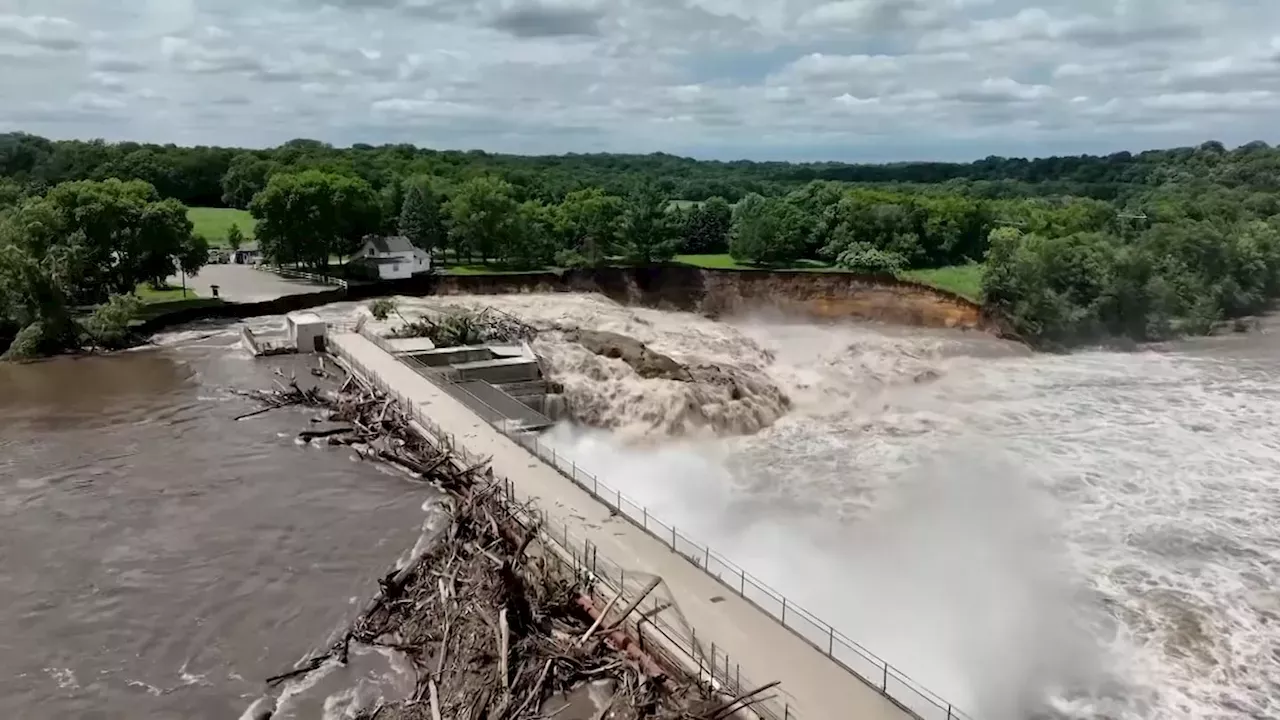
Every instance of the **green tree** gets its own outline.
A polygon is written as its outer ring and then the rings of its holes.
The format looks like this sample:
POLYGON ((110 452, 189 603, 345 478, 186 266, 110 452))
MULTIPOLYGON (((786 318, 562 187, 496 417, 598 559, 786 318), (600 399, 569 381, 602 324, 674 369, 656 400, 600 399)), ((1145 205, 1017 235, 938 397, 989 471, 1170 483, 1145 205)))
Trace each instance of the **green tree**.
POLYGON ((85 336, 86 344, 94 348, 117 349, 127 346, 130 335, 129 325, 141 307, 141 300, 133 295, 113 295, 107 302, 100 305, 85 319, 81 326, 85 336))
POLYGON ((667 210, 668 202, 655 185, 646 184, 639 187, 629 196, 625 205, 621 224, 620 247, 624 259, 629 262, 647 265, 669 261, 675 254, 680 240, 667 210))
POLYGON ((57 264, 66 272, 65 284, 75 303, 98 303, 106 300, 109 295, 132 293, 141 282, 162 280, 174 271, 179 257, 190 240, 192 226, 184 206, 175 200, 159 200, 153 187, 141 181, 124 182, 112 179, 100 182, 79 181, 60 184, 39 200, 23 205, 16 217, 28 250, 39 263, 51 252, 57 252, 61 258, 57 264))
POLYGON ((688 254, 714 254, 727 252, 732 218, 732 207, 722 198, 717 196, 687 210, 684 219, 681 251, 688 254))
POLYGON ((446 236, 442 214, 441 200, 431 186, 429 178, 420 176, 412 178, 404 183, 403 199, 398 218, 398 228, 400 233, 408 238, 415 246, 428 251, 443 247, 446 236))
POLYGON ((804 216, 800 209, 780 198, 765 198, 755 193, 743 198, 734 209, 732 230, 729 247, 731 256, 738 261, 762 264, 782 264, 799 259, 805 247, 810 220, 804 216))
POLYGON ((250 211, 257 221, 255 234, 264 257, 276 264, 299 263, 318 269, 326 268, 331 255, 349 255, 357 249, 363 237, 377 230, 380 220, 377 198, 369 184, 358 178, 312 170, 296 173, 279 173, 272 176, 265 189, 250 202, 250 211))
POLYGON ((244 236, 241 230, 237 224, 233 222, 228 228, 226 235, 226 242, 233 252, 238 250, 242 247, 244 240, 244 236))
POLYGON ((377 191, 380 217, 379 233, 389 236, 401 232, 399 226, 405 195, 403 183, 397 178, 385 184, 377 191))
POLYGON ((208 241, 204 236, 197 234, 190 234, 183 243, 176 257, 178 269, 189 276, 196 276, 208 260, 210 245, 208 241))
POLYGON ((509 264, 521 269, 529 269, 543 267, 553 261, 555 253, 556 233, 556 210, 536 200, 529 200, 520 204, 518 208, 516 232, 512 235, 512 243, 507 252, 509 264))
POLYGON ((464 182, 445 205, 445 213, 450 222, 450 240, 458 257, 465 255, 470 259, 478 256, 485 261, 495 260, 505 262, 504 253, 509 252, 517 225, 518 206, 512 195, 512 186, 504 180, 491 176, 480 176, 464 182))
POLYGON ((251 153, 243 153, 233 158, 221 182, 223 192, 220 200, 228 206, 243 209, 248 208, 254 196, 265 189, 271 176, 281 169, 276 162, 262 159, 251 153))
POLYGON ((568 193, 557 209, 557 225, 561 248, 556 259, 557 263, 565 266, 592 267, 603 264, 617 248, 622 229, 622 219, 625 205, 622 198, 607 193, 601 188, 591 188, 568 193))

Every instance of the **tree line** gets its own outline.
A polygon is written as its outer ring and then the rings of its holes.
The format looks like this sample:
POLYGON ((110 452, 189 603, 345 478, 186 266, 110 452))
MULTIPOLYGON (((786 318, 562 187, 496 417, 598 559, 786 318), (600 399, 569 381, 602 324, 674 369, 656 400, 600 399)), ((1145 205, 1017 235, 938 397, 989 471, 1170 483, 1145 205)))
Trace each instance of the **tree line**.
POLYGON ((140 179, 152 184, 160 195, 194 206, 245 208, 273 174, 314 169, 359 178, 379 192, 411 176, 428 175, 459 183, 478 176, 495 176, 511 184, 516 201, 533 200, 557 204, 573 191, 599 187, 610 195, 628 196, 637 182, 649 182, 670 199, 701 201, 720 196, 732 204, 753 193, 768 197, 782 195, 815 181, 886 185, 894 184, 944 186, 958 194, 989 199, 1070 195, 1123 203, 1147 188, 1194 180, 1261 193, 1280 191, 1280 150, 1258 141, 1231 150, 1212 140, 1198 146, 1141 152, 1037 158, 990 157, 970 163, 921 162, 880 164, 701 161, 672 155, 574 154, 555 156, 520 156, 471 151, 441 151, 401 144, 339 148, 314 140, 296 139, 275 148, 255 149, 70 140, 56 141, 24 133, 0 133, 0 174, 38 192, 70 180, 140 179))
POLYGON ((707 163, 669 156, 591 155, 535 158, 359 145, 339 150, 307 139, 260 151, 47 140, 12 134, 0 136, 0 313, 0 342, 21 333, 31 347, 53 347, 86 337, 75 309, 119 305, 137 283, 162 280, 175 265, 198 270, 207 244, 192 235, 181 200, 247 208, 257 220, 256 237, 267 260, 322 268, 354 252, 368 234, 400 234, 451 263, 479 263, 509 269, 663 263, 680 254, 728 254, 740 263, 785 268, 807 263, 880 274, 966 264, 984 265, 983 300, 1012 330, 1034 344, 1061 346, 1116 337, 1149 340, 1209 331, 1220 320, 1262 311, 1280 291, 1280 163, 1280 153, 1259 142, 1229 151, 1220 144, 1113 156, 867 166, 770 163, 707 163), (724 191, 709 195, 683 181, 705 181, 724 191), (1089 192, 1100 183, 1115 185, 1105 193, 1089 192), (1075 188, 1081 192, 1047 192, 1047 188, 1075 188))
POLYGON ((34 357, 82 347, 117 347, 126 340, 128 323, 138 305, 134 292, 141 283, 160 285, 179 268, 194 274, 205 264, 209 252, 205 240, 193 234, 186 207, 174 199, 162 199, 152 185, 138 180, 111 179, 103 181, 69 181, 36 196, 0 195, 0 351, 11 357, 34 357))

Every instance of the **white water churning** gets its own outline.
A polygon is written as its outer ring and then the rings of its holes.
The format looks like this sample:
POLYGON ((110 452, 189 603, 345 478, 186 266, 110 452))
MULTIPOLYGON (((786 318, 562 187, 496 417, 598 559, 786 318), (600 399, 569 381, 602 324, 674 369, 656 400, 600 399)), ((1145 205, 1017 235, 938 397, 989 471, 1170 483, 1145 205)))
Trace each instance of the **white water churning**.
POLYGON ((655 516, 706 542, 976 718, 1014 720, 1035 716, 1079 718, 1264 718, 1280 711, 1280 438, 1272 427, 1280 412, 1280 344, 1267 335, 1204 341, 1139 353, 1085 352, 1063 356, 1036 355, 984 336, 855 325, 819 326, 755 317, 719 323, 687 314, 625 308, 593 296, 526 295, 417 301, 495 305, 548 329, 535 344, 553 379, 563 383, 573 412, 608 430, 559 427, 548 438, 582 466, 647 505, 655 516), (713 388, 639 377, 624 362, 589 354, 559 333, 577 328, 622 332, 687 365, 716 365, 734 374, 741 396, 729 402, 713 388))

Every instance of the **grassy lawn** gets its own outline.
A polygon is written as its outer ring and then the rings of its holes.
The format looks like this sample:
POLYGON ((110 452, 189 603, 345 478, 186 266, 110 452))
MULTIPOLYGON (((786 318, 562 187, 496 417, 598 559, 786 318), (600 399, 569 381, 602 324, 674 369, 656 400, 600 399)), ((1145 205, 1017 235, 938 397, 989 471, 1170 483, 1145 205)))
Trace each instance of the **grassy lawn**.
POLYGON ((478 263, 464 264, 440 264, 438 269, 445 274, 460 275, 481 275, 524 274, 554 271, 556 268, 549 267, 530 269, 514 269, 503 266, 478 263))
POLYGON ((209 307, 221 305, 226 302, 220 298, 195 297, 192 293, 187 299, 178 299, 170 301, 158 301, 143 305, 132 322, 139 323, 163 315, 180 310, 196 307, 209 307))
POLYGON ((188 216, 194 226, 194 232, 205 237, 213 247, 224 247, 227 230, 233 223, 238 225, 246 240, 252 240, 254 236, 255 220, 247 211, 237 209, 193 207, 188 209, 188 216))
POLYGON ((673 262, 708 269, 772 270, 823 271, 841 271, 819 260, 802 259, 786 266, 774 266, 745 264, 737 262, 728 254, 705 254, 701 255, 676 255, 673 262))
POLYGON ((902 279, 918 282, 952 292, 977 302, 981 302, 981 288, 983 265, 979 264, 962 265, 939 268, 905 271, 899 274, 902 279))
MULTIPOLYGON (((898 274, 898 278, 933 286, 980 303, 983 266, 979 264, 904 271, 898 274)), ((764 270, 849 272, 818 260, 799 260, 787 266, 766 266, 739 263, 727 254, 704 254, 700 255, 676 255, 674 263, 695 267, 719 270, 764 270)), ((480 263, 442 263, 437 267, 442 273, 456 275, 482 275, 515 274, 555 271, 554 267, 518 270, 507 267, 480 263)))
POLYGON ((144 304, 165 303, 198 297, 196 292, 188 287, 184 293, 182 286, 169 286, 159 289, 155 289, 148 283, 141 283, 135 290, 134 294, 142 300, 144 304))

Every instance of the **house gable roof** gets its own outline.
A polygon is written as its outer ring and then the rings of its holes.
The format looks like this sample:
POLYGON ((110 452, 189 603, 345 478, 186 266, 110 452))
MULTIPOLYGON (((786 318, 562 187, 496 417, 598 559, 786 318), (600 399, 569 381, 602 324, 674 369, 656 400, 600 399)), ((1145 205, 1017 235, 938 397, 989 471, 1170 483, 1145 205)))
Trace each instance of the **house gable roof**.
POLYGON ((395 236, 372 236, 366 239, 365 250, 382 254, 394 253, 413 252, 416 248, 407 237, 400 235, 395 236))

